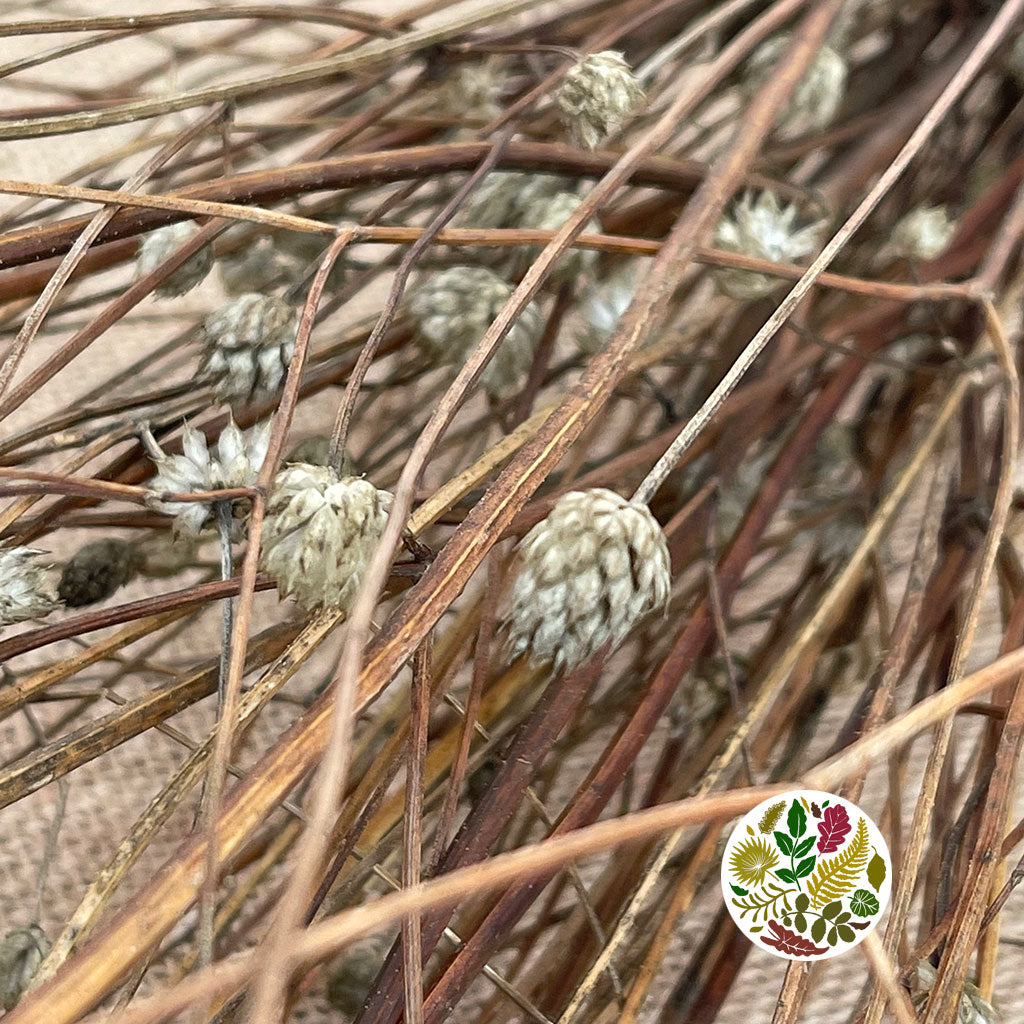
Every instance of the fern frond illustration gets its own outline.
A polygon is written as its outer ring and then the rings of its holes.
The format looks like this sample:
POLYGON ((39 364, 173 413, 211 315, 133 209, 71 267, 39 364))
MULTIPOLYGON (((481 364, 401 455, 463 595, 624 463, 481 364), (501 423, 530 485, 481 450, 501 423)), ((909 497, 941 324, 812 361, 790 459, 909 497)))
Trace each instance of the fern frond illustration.
POLYGON ((740 919, 746 918, 747 913, 751 914, 751 923, 756 922, 763 916, 766 921, 770 917, 777 917, 791 913, 792 909, 788 900, 788 896, 796 892, 795 888, 783 888, 774 883, 769 882, 761 889, 742 898, 733 898, 731 902, 740 910, 740 919))
POLYGON ((761 885, 767 873, 780 862, 779 854, 763 839, 752 837, 745 839, 734 848, 730 858, 730 870, 743 883, 750 886, 761 885))
POLYGON ((758 824, 759 831, 763 834, 770 835, 775 829, 785 809, 785 801, 780 801, 767 808, 760 820, 758 824))
POLYGON ((820 908, 832 901, 838 900, 854 889, 860 875, 866 867, 870 851, 869 836, 865 819, 860 817, 853 836, 842 851, 832 858, 821 860, 808 883, 807 889, 813 908, 820 908))

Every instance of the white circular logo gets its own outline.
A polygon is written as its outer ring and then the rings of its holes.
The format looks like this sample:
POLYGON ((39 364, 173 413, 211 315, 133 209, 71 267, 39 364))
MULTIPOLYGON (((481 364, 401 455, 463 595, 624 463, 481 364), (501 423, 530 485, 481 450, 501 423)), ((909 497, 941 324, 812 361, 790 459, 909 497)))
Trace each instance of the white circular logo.
POLYGON ((834 957, 851 949, 876 927, 887 905, 891 887, 891 857, 878 827, 855 805, 837 795, 801 789, 763 802, 745 815, 735 827, 726 846, 721 868, 721 884, 727 907, 735 923, 754 944, 782 958, 793 960, 816 960, 834 957))

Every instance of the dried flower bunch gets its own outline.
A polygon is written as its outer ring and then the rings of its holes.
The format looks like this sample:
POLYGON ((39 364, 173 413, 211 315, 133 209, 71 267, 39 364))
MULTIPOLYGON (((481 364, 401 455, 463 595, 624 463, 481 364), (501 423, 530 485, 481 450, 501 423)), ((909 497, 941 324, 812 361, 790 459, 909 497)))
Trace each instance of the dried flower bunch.
MULTIPOLYGON (((0 35, 18 38, 0 79, 0 137, 18 164, 0 195, 0 679, 0 808, 12 855, 0 859, 0 1011, 4 1024, 79 1024, 95 1013, 187 1020, 196 1008, 242 1021, 393 1024, 422 1015, 422 1024, 525 1021, 736 1024, 762 1019, 780 991, 762 957, 740 966, 732 920, 719 917, 721 827, 764 781, 841 776, 866 744, 892 772, 867 773, 860 799, 897 853, 918 853, 884 919, 892 965, 925 1024, 1021 1018, 1015 987, 1024 900, 1002 889, 1012 870, 1022 608, 1020 441, 1011 368, 1022 337, 1023 0, 645 3, 634 0, 277 3, 272 5, 48 3, 5 4, 0 35), (950 986, 912 980, 922 937, 939 935, 950 986), (473 380, 464 368, 512 310, 510 329, 473 380), (556 256, 543 241, 578 219, 587 238, 556 256), (950 745, 918 742, 942 717, 956 723, 950 745), (671 804, 693 793, 681 842, 671 804), (459 905, 436 902, 447 877, 460 882, 459 905)), ((784 893, 753 925, 782 947, 795 920, 783 866, 760 841, 787 827, 792 801, 770 800, 738 841, 737 876, 784 893)), ((826 992, 834 1019, 879 1024, 890 1011, 880 977, 826 992)), ((813 1019, 821 991, 787 988, 788 1018, 813 1019)))
POLYGON ((32 619, 45 617, 57 607, 57 603, 52 596, 48 586, 45 567, 36 562, 42 551, 26 547, 0 547, 0 627, 32 619))
POLYGON ((645 505, 630 502, 608 489, 570 492, 559 498, 549 515, 526 534, 518 548, 519 563, 506 610, 511 655, 527 654, 536 662, 552 662, 557 670, 574 668, 609 643, 613 651, 648 612, 665 607, 671 586, 670 566, 666 542, 660 526, 645 505))
POLYGON ((209 316, 205 323, 206 351, 202 369, 216 380, 216 390, 219 397, 226 400, 237 398, 249 401, 275 394, 282 386, 294 348, 299 318, 298 310, 278 297, 249 292, 236 298, 209 316))
POLYGON ((261 558, 263 568, 275 578, 282 597, 295 596, 301 609, 333 608, 348 610, 383 531, 392 496, 359 477, 340 477, 329 467, 294 462, 278 473, 269 497, 261 558))
MULTIPOLYGON (((797 227, 798 211, 795 205, 782 206, 774 193, 766 191, 759 194, 748 192, 733 204, 730 212, 719 221, 714 234, 714 247, 773 262, 794 262, 802 259, 814 251, 822 226, 819 222, 797 227)), ((746 300, 764 297, 780 287, 781 279, 760 273, 732 268, 722 268, 715 271, 714 278, 721 291, 734 298, 746 300)))
MULTIPOLYGON (((825 45, 819 49, 811 65, 798 83, 786 105, 779 114, 779 134, 784 137, 792 137, 823 129, 831 124, 842 102, 846 89, 847 66, 843 57, 831 46, 825 45)), ((744 86, 749 96, 753 96, 761 89, 786 51, 792 44, 792 37, 784 34, 767 40, 754 53, 745 66, 744 86)))
POLYGON ((622 54, 616 51, 603 51, 587 55, 567 72, 557 95, 557 102, 564 122, 575 142, 589 149, 594 149, 620 128, 645 102, 644 92, 622 54))
MULTIPOLYGON (((231 418, 217 439, 216 452, 211 451, 202 432, 186 424, 182 431, 182 455, 167 455, 147 428, 143 431, 142 439, 158 473, 149 481, 149 489, 155 494, 151 502, 153 508, 174 517, 174 533, 190 537, 197 537, 202 529, 215 518, 215 501, 168 502, 160 500, 159 495, 166 493, 191 493, 251 486, 255 484, 269 445, 271 425, 268 421, 255 427, 248 438, 231 418)), ((240 536, 242 522, 248 514, 249 502, 243 499, 233 501, 232 507, 235 518, 236 536, 240 536)))
MULTIPOLYGON (((966 982, 957 1010, 956 1024, 1000 1024, 1001 1018, 995 1009, 982 995, 978 987, 970 982, 966 982)), ((915 981, 916 991, 912 998, 917 1009, 923 1007, 934 984, 937 972, 927 960, 922 960, 917 965, 915 981)))
MULTIPOLYGON (((456 265, 432 275, 418 288, 409 301, 409 311, 421 340, 428 352, 440 362, 459 366, 483 336, 511 295, 513 287, 487 267, 456 265)), ((496 393, 517 385, 529 369, 542 328, 541 315, 535 304, 530 303, 512 327, 482 374, 481 381, 485 388, 496 393)))
MULTIPOLYGON (((145 236, 139 251, 136 268, 136 276, 140 278, 152 272, 199 231, 199 226, 193 221, 179 221, 156 230, 145 236)), ((157 295, 164 297, 177 297, 191 290, 206 278, 213 266, 214 256, 210 246, 204 246, 162 281, 155 289, 157 295)))

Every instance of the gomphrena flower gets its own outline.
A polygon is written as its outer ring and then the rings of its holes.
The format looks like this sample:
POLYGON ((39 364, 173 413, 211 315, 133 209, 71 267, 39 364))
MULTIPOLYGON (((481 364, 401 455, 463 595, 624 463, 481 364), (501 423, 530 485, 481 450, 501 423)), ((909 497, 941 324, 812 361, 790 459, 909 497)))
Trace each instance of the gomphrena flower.
MULTIPOLYGON (((1001 1017, 992 1005, 984 998, 976 985, 967 981, 958 1006, 956 1024, 999 1024, 1001 1017)), ((913 980, 913 988, 917 990, 912 997, 912 1001, 918 1009, 925 1004, 936 979, 937 973, 934 967, 925 959, 917 964, 916 976, 913 980)))
POLYGON ((137 546, 117 538, 109 538, 88 543, 77 551, 64 566, 58 586, 58 595, 67 607, 81 607, 106 599, 133 578, 141 562, 137 546))
POLYGON ((885 249, 889 255, 917 260, 931 260, 945 250, 955 233, 956 223, 950 216, 944 205, 929 207, 921 206, 912 210, 897 222, 885 249))
POLYGON ((51 947, 50 943, 38 923, 10 931, 0 941, 0 1003, 6 1011, 11 1011, 29 986, 51 947))
POLYGON ((349 610, 385 524, 393 496, 376 488, 367 480, 353 476, 339 477, 328 467, 297 463, 286 466, 277 474, 268 501, 261 556, 262 567, 275 578, 281 596, 294 595, 303 611, 326 607, 349 610))
POLYGON ((636 291, 639 277, 638 261, 630 260, 623 263, 605 278, 594 283, 587 289, 582 298, 579 311, 585 326, 579 337, 580 346, 587 352, 595 352, 603 348, 618 326, 636 291))
MULTIPOLYGON (((469 353, 481 339, 511 295, 513 287, 487 267, 456 265, 430 276, 411 297, 408 307, 420 340, 431 355, 444 363, 461 365, 469 353)), ((480 380, 486 389, 495 393, 515 385, 529 369, 542 328, 541 316, 536 304, 530 303, 519 316, 484 370, 480 380)))
POLYGON ((509 626, 510 651, 513 657, 525 653, 536 663, 552 661, 557 669, 570 669, 592 656, 608 641, 616 648, 644 615, 665 605, 670 591, 670 562, 664 532, 645 504, 633 503, 609 490, 599 488, 565 494, 558 499, 549 515, 526 534, 518 548, 518 570, 503 617, 509 626))
POLYGON ((576 143, 592 150, 625 122, 645 101, 644 92, 621 53, 614 51, 603 51, 586 56, 566 73, 556 99, 564 121, 576 143))
MULTIPOLYGON (((847 67, 844 58, 832 47, 825 45, 820 49, 779 115, 778 131, 781 136, 790 138, 813 131, 821 130, 832 122, 845 94, 847 67)), ((751 56, 745 68, 743 83, 744 90, 749 97, 760 91, 785 52, 791 44, 791 38, 787 33, 767 40, 751 56)))
POLYGON ((563 181, 558 175, 497 171, 488 174, 473 190, 460 214, 459 223, 476 228, 497 228, 522 226, 524 212, 563 190, 563 181))
MULTIPOLYGON (((156 494, 171 492, 184 493, 250 486, 255 483, 269 445, 271 426, 269 421, 254 427, 247 438, 231 418, 219 436, 215 454, 209 450, 205 437, 202 433, 186 424, 182 433, 182 455, 167 455, 146 428, 142 435, 143 442, 157 469, 157 474, 149 483, 150 490, 156 494)), ((213 502, 162 502, 155 496, 150 504, 157 510, 175 517, 174 531, 188 537, 196 537, 207 523, 213 520, 216 511, 213 502)), ((233 513, 236 519, 236 533, 240 533, 240 522, 249 512, 249 501, 233 501, 233 513)))
POLYGON ((8 625, 46 616, 58 606, 48 589, 44 567, 34 563, 34 558, 44 552, 26 547, 0 547, 0 626, 8 625))
POLYGON ((282 386, 294 349, 299 319, 298 310, 278 297, 250 292, 231 301, 206 318, 204 371, 215 378, 218 397, 227 400, 234 398, 250 400, 275 394, 282 386))
MULTIPOLYGON (((199 226, 193 221, 181 221, 160 228, 146 235, 141 244, 136 265, 136 277, 140 278, 148 274, 199 231, 199 226)), ((155 294, 164 297, 172 297, 184 294, 203 281, 213 266, 214 256, 211 247, 207 245, 190 257, 155 288, 155 294)))
MULTIPOLYGON (((781 206, 775 194, 766 190, 758 195, 746 192, 719 222, 715 231, 713 244, 717 248, 775 262, 794 262, 814 252, 821 225, 817 222, 797 229, 796 222, 798 211, 794 205, 781 206)), ((780 285, 781 279, 751 271, 722 267, 714 272, 714 279, 721 291, 734 298, 751 299, 768 295, 780 285)))
MULTIPOLYGON (((539 197, 523 207, 521 222, 523 227, 556 231, 563 226, 576 211, 583 199, 573 192, 559 191, 549 196, 539 197)), ((596 262, 598 254, 594 251, 571 247, 560 259, 556 265, 552 277, 556 280, 571 280, 582 275, 588 275, 596 262)), ((533 261, 544 247, 527 247, 524 253, 526 260, 533 261)), ((601 229, 597 221, 592 219, 583 227, 585 232, 597 233, 601 229)))

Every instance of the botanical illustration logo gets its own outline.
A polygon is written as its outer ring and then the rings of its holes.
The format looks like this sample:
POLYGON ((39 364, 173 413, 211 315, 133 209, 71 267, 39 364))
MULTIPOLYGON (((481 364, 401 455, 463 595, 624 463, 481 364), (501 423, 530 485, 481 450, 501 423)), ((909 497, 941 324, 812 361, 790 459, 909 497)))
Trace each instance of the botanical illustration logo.
POLYGON ((891 863, 887 845, 875 824, 857 806, 833 794, 814 791, 796 791, 758 805, 740 820, 726 845, 721 874, 723 893, 732 918, 753 943, 782 958, 806 960, 825 959, 844 953, 859 943, 877 924, 887 904, 891 885, 891 863))

